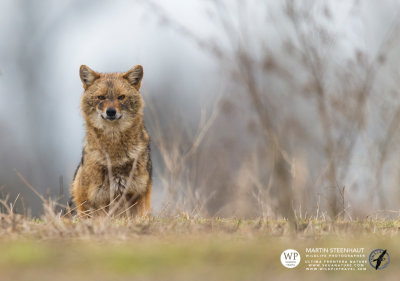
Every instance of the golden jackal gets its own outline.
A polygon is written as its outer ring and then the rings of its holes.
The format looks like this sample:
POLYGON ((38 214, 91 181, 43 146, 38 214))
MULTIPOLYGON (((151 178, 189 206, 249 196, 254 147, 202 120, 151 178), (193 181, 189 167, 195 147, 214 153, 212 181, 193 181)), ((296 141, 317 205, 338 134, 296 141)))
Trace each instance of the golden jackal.
POLYGON ((81 161, 75 173, 72 185, 72 197, 80 215, 109 212, 113 215, 125 214, 136 215, 145 215, 150 208, 151 180, 152 167, 150 155, 149 137, 144 125, 142 116, 144 103, 139 92, 143 75, 143 68, 139 64, 125 73, 98 73, 83 64, 80 68, 80 77, 82 81, 84 90, 81 100, 81 107, 86 125, 86 133, 81 161))

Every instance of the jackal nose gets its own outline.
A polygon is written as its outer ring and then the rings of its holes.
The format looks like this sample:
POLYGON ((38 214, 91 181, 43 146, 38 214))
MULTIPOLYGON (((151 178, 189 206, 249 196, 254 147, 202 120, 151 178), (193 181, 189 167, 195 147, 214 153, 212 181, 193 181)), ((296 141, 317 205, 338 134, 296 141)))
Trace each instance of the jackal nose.
POLYGON ((115 108, 111 107, 112 108, 108 108, 106 111, 107 116, 110 117, 115 117, 117 112, 115 108))

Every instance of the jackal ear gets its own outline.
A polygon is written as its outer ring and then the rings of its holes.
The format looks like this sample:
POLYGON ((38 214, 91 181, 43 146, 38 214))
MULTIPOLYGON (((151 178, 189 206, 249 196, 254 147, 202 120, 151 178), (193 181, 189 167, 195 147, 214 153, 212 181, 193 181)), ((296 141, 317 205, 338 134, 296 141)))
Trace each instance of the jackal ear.
POLYGON ((128 82, 138 90, 139 90, 141 85, 141 81, 143 77, 143 67, 140 65, 136 65, 136 66, 132 68, 128 71, 125 73, 124 73, 122 77, 128 80, 128 82))
POLYGON ((83 87, 86 89, 91 85, 93 84, 95 80, 99 78, 100 76, 99 74, 91 69, 87 66, 85 65, 81 65, 80 70, 80 77, 83 84, 83 87))

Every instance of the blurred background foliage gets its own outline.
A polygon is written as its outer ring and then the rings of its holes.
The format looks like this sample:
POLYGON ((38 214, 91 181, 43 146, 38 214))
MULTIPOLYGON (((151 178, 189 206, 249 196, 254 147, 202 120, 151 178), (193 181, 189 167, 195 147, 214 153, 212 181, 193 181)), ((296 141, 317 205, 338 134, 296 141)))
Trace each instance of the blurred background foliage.
POLYGON ((152 139, 154 182, 152 204, 155 211, 189 210, 208 216, 237 217, 291 217, 296 216, 357 217, 398 215, 400 174, 398 161, 400 149, 399 142, 400 109, 399 104, 399 2, 394 0, 378 1, 282 1, 240 0, 178 1, 49 1, 4 0, 0 2, 0 129, 1 135, 0 158, 0 182, 3 196, 24 198, 17 207, 21 212, 24 204, 33 216, 41 213, 41 202, 17 177, 15 170, 19 171, 39 192, 66 202, 73 173, 79 161, 84 134, 83 119, 78 105, 83 91, 78 75, 79 65, 86 64, 100 72, 124 71, 137 64, 143 64, 145 74, 141 91, 146 102, 145 121, 152 139))

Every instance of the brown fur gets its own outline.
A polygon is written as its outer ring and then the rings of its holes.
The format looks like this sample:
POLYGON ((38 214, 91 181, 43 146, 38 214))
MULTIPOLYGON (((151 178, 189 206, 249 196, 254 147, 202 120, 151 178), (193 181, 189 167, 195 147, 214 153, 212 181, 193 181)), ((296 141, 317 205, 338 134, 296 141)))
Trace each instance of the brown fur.
POLYGON ((85 90, 81 99, 81 107, 86 124, 86 134, 81 162, 77 169, 72 185, 73 200, 77 207, 78 213, 83 214, 103 213, 107 212, 116 215, 120 214, 143 215, 149 211, 150 207, 151 183, 151 172, 152 168, 150 156, 149 137, 144 125, 142 116, 144 103, 139 92, 143 71, 142 66, 137 66, 125 73, 98 73, 83 65, 80 69, 80 76, 85 90), (107 109, 114 108, 116 112, 116 120, 108 120, 107 109))

